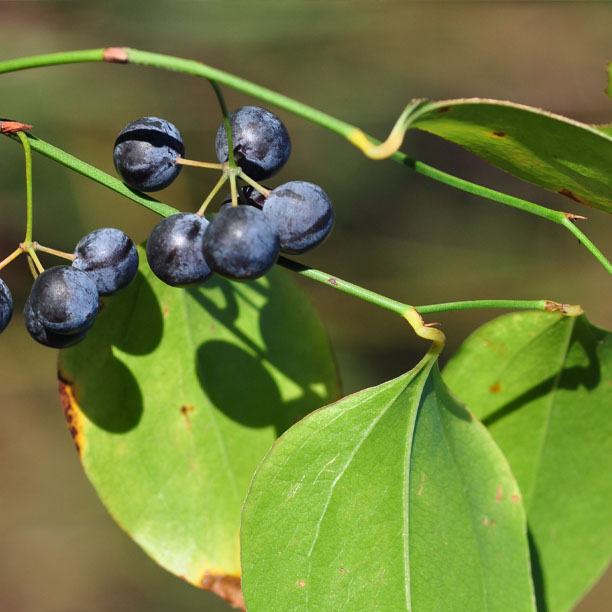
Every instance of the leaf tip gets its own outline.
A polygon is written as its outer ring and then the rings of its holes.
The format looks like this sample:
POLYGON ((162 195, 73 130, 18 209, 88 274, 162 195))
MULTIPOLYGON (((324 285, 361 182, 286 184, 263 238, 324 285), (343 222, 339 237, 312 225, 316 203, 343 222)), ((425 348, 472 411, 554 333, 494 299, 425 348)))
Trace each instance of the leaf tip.
POLYGON ((202 589, 211 591, 229 603, 233 607, 240 610, 246 611, 244 600, 241 588, 241 582, 240 575, 222 574, 218 574, 208 571, 206 571, 200 580, 199 585, 202 589))

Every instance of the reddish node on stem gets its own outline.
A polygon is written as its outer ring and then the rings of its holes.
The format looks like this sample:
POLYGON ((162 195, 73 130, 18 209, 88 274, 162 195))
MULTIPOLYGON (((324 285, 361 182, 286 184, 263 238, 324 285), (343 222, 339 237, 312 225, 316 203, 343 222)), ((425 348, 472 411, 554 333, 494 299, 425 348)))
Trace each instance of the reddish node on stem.
POLYGON ((579 219, 583 220, 587 220, 588 218, 584 216, 570 213, 564 212, 564 216, 566 216, 569 220, 574 221, 579 219))
POLYGON ((20 131, 30 130, 34 126, 15 121, 4 121, 0 121, 0 132, 3 134, 14 134, 20 131))
POLYGON ((109 47, 104 50, 103 55, 103 59, 105 62, 116 63, 129 63, 129 57, 128 53, 126 49, 121 47, 109 47))

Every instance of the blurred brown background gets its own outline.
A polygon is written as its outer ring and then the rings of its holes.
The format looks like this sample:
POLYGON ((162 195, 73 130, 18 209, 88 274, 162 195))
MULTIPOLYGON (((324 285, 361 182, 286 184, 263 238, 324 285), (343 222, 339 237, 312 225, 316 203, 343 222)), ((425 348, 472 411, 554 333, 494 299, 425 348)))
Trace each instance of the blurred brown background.
MULTIPOLYGON (((612 58, 612 4, 592 2, 427 2, 355 0, 268 0, 75 2, 67 1, 0 2, 0 59, 81 48, 129 46, 201 60, 301 100, 383 137, 411 97, 442 98, 484 96, 539 106, 591 123, 612 120, 612 101, 604 96, 606 62, 612 58)), ((582 304, 593 323, 612 329, 612 279, 567 232, 541 219, 442 186, 393 163, 369 161, 337 136, 281 111, 293 139, 293 156, 273 184, 299 178, 321 184, 336 203, 337 223, 332 239, 302 261, 412 305, 475 298, 544 298, 582 304)), ((27 335, 19 316, 32 278, 21 258, 2 273, 17 299, 14 322, 0 339, 0 610, 13 612, 184 611, 222 611, 230 608, 158 568, 110 519, 81 471, 56 395, 55 352, 36 345, 27 335)), ((33 124, 38 136, 111 173, 115 133, 128 121, 144 115, 160 115, 175 123, 184 136, 188 157, 212 161, 219 111, 206 81, 143 67, 92 64, 39 69, 0 76, 0 115, 33 124)), ((396 316, 300 277, 299 281, 327 324, 347 393, 386 380, 410 368, 426 348, 396 316)), ((40 156, 34 156, 35 240, 69 251, 83 233, 99 226, 119 226, 140 242, 157 221, 155 215, 40 156)), ((403 150, 453 174, 559 209, 584 214, 579 204, 516 181, 461 150, 425 134, 410 133, 403 150)), ((6 138, 0 142, 0 259, 13 250, 23 234, 25 190, 22 150, 6 138)), ((183 210, 195 210, 217 178, 211 173, 187 168, 173 187, 157 195, 164 201, 183 210)), ((501 312, 474 311, 436 315, 449 339, 448 355, 474 327, 501 312)), ((589 209, 582 229, 611 257, 612 217, 589 209)), ((610 610, 611 578, 599 584, 580 607, 580 612, 610 610)), ((230 108, 253 101, 227 90, 230 108)))

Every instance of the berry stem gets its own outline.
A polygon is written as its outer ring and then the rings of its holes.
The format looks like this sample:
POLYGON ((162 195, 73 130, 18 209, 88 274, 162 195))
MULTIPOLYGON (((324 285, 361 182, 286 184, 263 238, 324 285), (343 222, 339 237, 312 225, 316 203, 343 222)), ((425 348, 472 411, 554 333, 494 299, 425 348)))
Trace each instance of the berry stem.
POLYGON ((28 255, 27 260, 31 273, 35 280, 37 278, 39 273, 38 272, 31 257, 28 255))
POLYGON ((243 172, 241 172, 238 176, 267 198, 270 195, 271 191, 255 181, 243 172))
POLYGON ((209 78, 209 80, 217 97, 223 116, 227 139, 228 145, 228 159, 229 167, 235 170, 237 166, 234 155, 233 141, 231 131, 231 127, 226 103, 222 92, 219 86, 215 80, 209 78))
POLYGON ((238 206, 237 188, 236 181, 236 175, 234 172, 230 172, 229 175, 231 191, 232 206, 238 206))
POLYGON ((175 164, 204 168, 219 170, 223 170, 223 164, 219 163, 207 162, 203 162, 179 157, 175 160, 175 164))
POLYGON ((39 274, 40 273, 44 272, 44 268, 41 263, 34 249, 33 245, 29 244, 31 245, 26 246, 25 249, 30 259, 34 264, 39 274))
POLYGON ((224 173, 213 188, 204 201, 197 213, 199 215, 203 215, 205 212, 209 204, 220 189, 227 180, 228 179, 228 175, 224 173))
POLYGON ((18 246, 18 248, 0 262, 0 270, 7 266, 10 262, 17 258, 20 254, 24 252, 22 248, 18 246))
POLYGON ((70 253, 61 251, 41 245, 37 242, 33 242, 32 245, 35 251, 39 251, 57 256, 58 257, 70 260, 70 261, 74 261, 75 257, 74 253, 70 253))
POLYGON ((26 230, 24 242, 29 243, 32 239, 33 215, 32 179, 32 168, 31 149, 28 136, 22 131, 17 131, 16 136, 21 142, 24 149, 25 159, 26 191, 26 230))

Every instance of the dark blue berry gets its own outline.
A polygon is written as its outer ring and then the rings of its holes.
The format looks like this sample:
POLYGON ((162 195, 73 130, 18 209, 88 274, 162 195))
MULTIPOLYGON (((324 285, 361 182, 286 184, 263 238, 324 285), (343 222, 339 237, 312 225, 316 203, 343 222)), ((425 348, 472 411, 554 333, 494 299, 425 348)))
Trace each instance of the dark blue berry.
POLYGON ((75 249, 75 257, 72 266, 85 272, 94 280, 98 291, 101 296, 109 296, 128 286, 136 275, 138 269, 139 259, 137 250, 132 240, 122 230, 111 228, 102 228, 90 232, 80 240, 75 249))
POLYGON ((47 330, 62 334, 73 334, 78 333, 90 327, 98 311, 99 303, 98 292, 94 281, 87 273, 69 266, 56 266, 46 270, 38 276, 34 282, 28 299, 32 312, 32 316, 40 322, 47 330))
MULTIPOLYGON (((237 164, 246 174, 255 180, 259 180, 267 178, 278 172, 285 163, 290 155, 291 147, 289 135, 285 126, 276 115, 262 108, 254 106, 244 106, 229 115, 232 136, 234 155, 237 164)), ((228 147, 225 123, 222 123, 217 131, 216 140, 216 153, 220 162, 226 162, 228 158, 228 147)))
POLYGON ((11 293, 8 287, 4 281, 0 278, 0 333, 5 330, 11 320, 13 309, 13 301, 11 293))
POLYGON ((234 280, 248 280, 257 278, 265 274, 275 264, 279 251, 279 236, 266 219, 262 212, 252 206, 233 206, 221 210, 211 222, 204 236, 203 247, 204 256, 213 270, 221 275, 234 280))
POLYGON ((280 248, 285 252, 296 254, 305 252, 317 246, 329 235, 334 223, 334 211, 330 200, 326 193, 317 185, 303 181, 293 181, 284 184, 274 189, 265 201, 263 208, 263 213, 279 234, 280 240, 280 248))
POLYGON ((24 306, 24 319, 26 327, 32 338, 41 344, 48 347, 58 349, 66 348, 75 344, 83 340, 93 325, 93 318, 90 325, 79 332, 71 334, 63 334, 47 329, 36 317, 33 312, 29 298, 24 306))
POLYGON ((202 245, 204 233, 209 223, 204 217, 193 213, 178 213, 162 220, 154 228, 147 242, 146 249, 147 260, 151 269, 158 278, 172 286, 183 287, 203 282, 211 276, 212 272, 202 252, 202 245))
POLYGON ((184 155, 184 145, 180 134, 176 127, 166 120, 155 117, 143 117, 128 124, 121 130, 115 142, 113 158, 116 170, 125 182, 131 187, 138 190, 149 192, 161 190, 169 185, 178 175, 182 166, 175 163, 177 158, 184 155))

